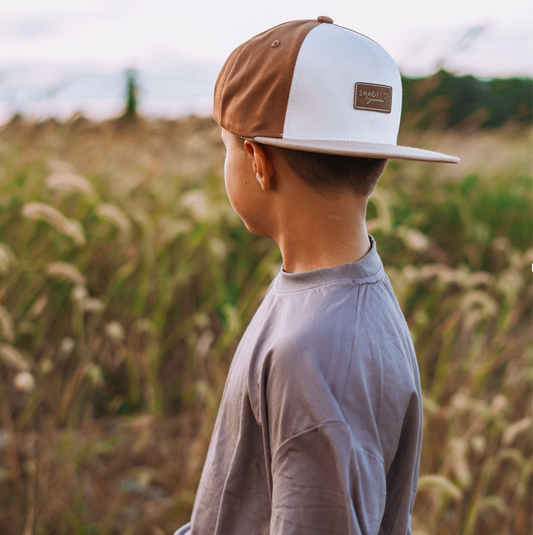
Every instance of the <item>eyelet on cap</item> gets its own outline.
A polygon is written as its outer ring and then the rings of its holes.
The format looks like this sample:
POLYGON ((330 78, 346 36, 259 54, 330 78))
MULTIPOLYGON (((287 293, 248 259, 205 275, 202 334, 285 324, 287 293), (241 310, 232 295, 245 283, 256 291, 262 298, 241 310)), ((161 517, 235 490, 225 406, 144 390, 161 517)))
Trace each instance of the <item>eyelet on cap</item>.
POLYGON ((271 47, 275 48, 275 47, 279 46, 280 42, 279 40, 275 40, 272 44, 271 47))
POLYGON ((319 16, 318 18, 317 16, 317 21, 321 22, 326 23, 332 24, 334 22, 333 19, 327 16, 319 16))

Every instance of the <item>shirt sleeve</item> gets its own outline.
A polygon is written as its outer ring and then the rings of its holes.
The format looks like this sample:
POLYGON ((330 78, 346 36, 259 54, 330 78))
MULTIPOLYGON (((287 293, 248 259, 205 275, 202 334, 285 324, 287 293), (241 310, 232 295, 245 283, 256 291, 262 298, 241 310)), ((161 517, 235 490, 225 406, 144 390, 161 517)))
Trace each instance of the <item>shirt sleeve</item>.
POLYGON ((385 503, 385 485, 381 460, 370 453, 353 446, 349 432, 342 423, 328 423, 315 427, 287 440, 277 451, 272 465, 273 479, 273 496, 271 526, 271 534, 282 535, 306 535, 378 533, 385 503))
POLYGON ((378 455, 360 446, 358 442, 358 429, 368 424, 363 413, 360 421, 346 423, 338 399, 332 392, 332 385, 325 379, 326 373, 312 351, 304 354, 291 353, 297 357, 291 359, 275 357, 270 363, 266 388, 266 401, 268 418, 269 445, 272 458, 272 509, 270 535, 353 535, 379 532, 386 500, 386 482, 383 461, 378 455))
POLYGON ((175 535, 186 535, 190 534, 191 530, 191 523, 189 522, 177 530, 174 534, 175 535))

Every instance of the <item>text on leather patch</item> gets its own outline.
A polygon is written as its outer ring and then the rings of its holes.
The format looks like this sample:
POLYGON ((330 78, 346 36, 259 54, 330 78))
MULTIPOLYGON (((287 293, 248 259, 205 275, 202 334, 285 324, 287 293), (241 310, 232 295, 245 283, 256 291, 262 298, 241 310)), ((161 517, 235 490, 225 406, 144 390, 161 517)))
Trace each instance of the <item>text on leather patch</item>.
POLYGON ((355 85, 355 93, 354 108, 359 109, 373 111, 384 113, 390 113, 392 106, 392 87, 384 85, 358 82, 355 85))

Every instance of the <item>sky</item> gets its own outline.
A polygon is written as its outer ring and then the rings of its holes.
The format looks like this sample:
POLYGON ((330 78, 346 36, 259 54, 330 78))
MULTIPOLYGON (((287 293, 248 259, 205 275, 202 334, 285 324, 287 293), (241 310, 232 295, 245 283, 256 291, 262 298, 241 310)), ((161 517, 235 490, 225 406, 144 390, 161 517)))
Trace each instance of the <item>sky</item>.
POLYGON ((357 0, 271 0, 267 2, 231 0, 18 0, 0 3, 0 120, 17 109, 37 111, 62 105, 71 113, 85 98, 105 109, 104 101, 120 101, 125 68, 138 68, 145 90, 145 103, 150 113, 179 113, 208 107, 214 81, 223 61, 235 47, 261 31, 288 20, 330 16, 337 24, 351 28, 370 37, 385 47, 405 74, 415 76, 427 75, 442 67, 460 74, 473 74, 480 77, 533 76, 533 4, 528 0, 508 0, 504 3, 491 0, 448 0, 442 3, 425 0, 357 0))

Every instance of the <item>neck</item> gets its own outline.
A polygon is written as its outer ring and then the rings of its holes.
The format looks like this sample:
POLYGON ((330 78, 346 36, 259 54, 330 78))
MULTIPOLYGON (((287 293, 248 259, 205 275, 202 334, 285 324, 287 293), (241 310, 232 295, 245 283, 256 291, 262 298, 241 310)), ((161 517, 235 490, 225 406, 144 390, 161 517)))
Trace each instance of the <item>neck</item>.
POLYGON ((328 199, 320 198, 313 202, 308 202, 306 207, 301 201, 286 211, 283 223, 278 227, 279 231, 273 237, 281 250, 285 271, 292 273, 309 271, 356 262, 366 255, 370 248, 370 242, 367 234, 365 221, 366 209, 366 199, 348 196, 342 198, 328 199))

